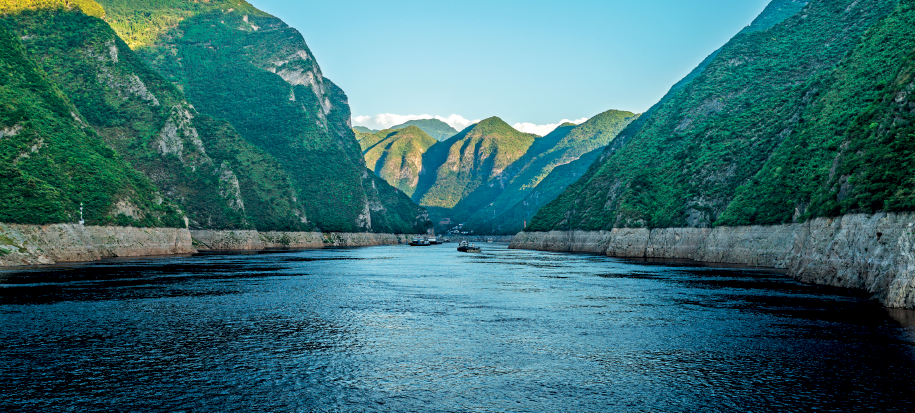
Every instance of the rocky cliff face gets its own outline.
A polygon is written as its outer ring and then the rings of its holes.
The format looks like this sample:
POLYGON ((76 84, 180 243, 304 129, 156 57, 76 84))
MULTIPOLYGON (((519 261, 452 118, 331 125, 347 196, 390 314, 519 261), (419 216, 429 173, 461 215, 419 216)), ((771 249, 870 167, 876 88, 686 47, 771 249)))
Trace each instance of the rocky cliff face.
POLYGON ((198 252, 192 245, 191 234, 187 229, 137 228, 86 226, 74 224, 57 224, 44 226, 0 224, 0 266, 18 266, 93 261, 106 258, 186 254, 198 252))
POLYGON ((386 183, 366 172, 365 163, 353 133, 347 96, 324 75, 300 33, 280 20, 258 10, 244 1, 227 0, 204 2, 130 2, 118 0, 103 0, 108 18, 117 32, 142 44, 137 50, 146 62, 185 93, 190 103, 202 114, 227 120, 245 140, 277 161, 290 177, 297 199, 303 202, 308 221, 327 231, 424 232, 427 223, 419 219, 424 212, 386 183), (155 28, 158 34, 153 38, 133 32, 138 25, 155 28))
POLYGON ((89 125, 109 145, 152 180, 166 198, 175 201, 187 215, 192 228, 306 229, 305 208, 292 190, 290 179, 277 163, 240 138, 231 126, 200 114, 188 103, 182 93, 148 68, 123 42, 104 21, 66 8, 51 8, 25 11, 0 18, 0 22, 20 36, 31 59, 38 62, 70 99, 89 125))
POLYGON ((611 257, 685 259, 714 263, 725 263, 784 269, 793 277, 808 283, 866 290, 888 307, 915 309, 915 213, 881 213, 874 215, 855 214, 834 218, 819 218, 804 223, 767 226, 700 228, 632 229, 622 228, 605 231, 562 231, 521 233, 514 238, 511 248, 604 254, 611 257))

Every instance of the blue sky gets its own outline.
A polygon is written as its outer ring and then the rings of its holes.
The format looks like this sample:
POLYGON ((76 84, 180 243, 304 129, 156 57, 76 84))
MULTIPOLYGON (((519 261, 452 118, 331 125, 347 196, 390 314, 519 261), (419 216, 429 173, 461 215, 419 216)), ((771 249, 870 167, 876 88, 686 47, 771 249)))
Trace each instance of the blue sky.
POLYGON ((406 115, 428 115, 445 117, 456 126, 469 121, 495 116, 533 131, 538 124, 541 131, 562 120, 583 120, 611 108, 643 113, 702 60, 747 25, 763 10, 770 0, 612 0, 518 1, 512 0, 416 1, 412 0, 380 1, 342 0, 307 2, 283 0, 248 0, 257 7, 274 15, 301 31, 326 76, 340 86, 349 97, 356 124, 379 127, 406 120, 406 115))

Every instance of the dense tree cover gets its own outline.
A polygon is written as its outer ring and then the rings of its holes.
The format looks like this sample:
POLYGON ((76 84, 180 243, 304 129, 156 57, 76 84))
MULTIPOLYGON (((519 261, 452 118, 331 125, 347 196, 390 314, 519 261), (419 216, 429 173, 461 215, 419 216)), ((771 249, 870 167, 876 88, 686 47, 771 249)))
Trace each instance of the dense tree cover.
POLYGON ((70 10, 77 9, 88 15, 101 18, 105 16, 104 8, 93 0, 0 0, 0 13, 11 15, 17 14, 27 10, 70 10))
MULTIPOLYGON (((765 30, 748 30, 736 36, 715 55, 703 71, 646 115, 633 132, 625 131, 625 145, 611 145, 601 160, 557 199, 540 210, 528 230, 541 230, 571 228, 593 230, 624 226, 670 227, 720 224, 789 222, 807 213, 794 214, 796 205, 780 201, 781 184, 762 183, 757 187, 768 188, 769 192, 754 191, 746 185, 769 163, 784 158, 775 154, 781 152, 797 155, 801 145, 811 143, 815 136, 802 133, 819 114, 815 109, 837 68, 849 64, 847 57, 870 28, 893 11, 898 2, 890 0, 814 0, 793 16, 765 30), (750 204, 779 209, 761 214, 749 210, 746 205, 729 210, 738 192, 742 192, 750 204), (807 141, 794 142, 808 135, 807 141)), ((851 101, 835 100, 846 115, 861 109, 851 101)), ((816 176, 795 171, 789 175, 797 182, 810 182, 816 176)), ((828 135, 819 135, 816 140, 834 140, 828 135)), ((822 171, 824 166, 819 162, 814 169, 822 171)), ((775 167, 776 174, 789 172, 775 167)), ((831 169, 831 158, 824 168, 831 169)), ((841 145, 841 141, 826 146, 841 145)))
POLYGON ((738 190, 737 196, 717 223, 725 225, 766 224, 800 221, 810 218, 860 212, 915 210, 915 101, 909 97, 915 89, 915 2, 908 0, 900 2, 895 12, 867 31, 863 40, 832 75, 811 84, 808 94, 812 100, 800 118, 800 125, 775 152, 760 172, 738 190))
POLYGON ((72 100, 91 126, 113 148, 149 177, 166 197, 177 202, 189 217, 191 228, 288 230, 309 228, 304 219, 304 207, 297 201, 288 177, 273 160, 239 138, 232 128, 198 114, 186 103, 183 95, 172 85, 150 69, 120 40, 104 21, 80 13, 57 10, 23 11, 2 19, 4 25, 26 38, 25 45, 31 57, 39 62, 72 100))
POLYGON ((29 224, 74 223, 79 220, 80 204, 84 205, 85 222, 91 225, 184 226, 183 218, 177 207, 163 199, 151 182, 125 162, 121 155, 107 146, 92 129, 86 126, 77 110, 37 64, 32 61, 20 43, 20 39, 0 26, 0 222, 29 224))
MULTIPOLYGON (((176 1, 125 1, 103 0, 107 17, 116 31, 129 38, 142 26, 133 26, 127 22, 142 21, 144 25, 158 26, 175 18, 176 24, 141 43, 148 45, 137 50, 146 62, 185 93, 190 103, 202 114, 229 122, 245 140, 276 160, 291 180, 297 199, 304 203, 307 218, 320 229, 330 231, 391 231, 382 220, 372 220, 370 210, 399 215, 389 222, 413 222, 425 212, 410 201, 409 196, 383 196, 385 181, 376 182, 366 169, 362 154, 350 125, 350 114, 346 96, 338 87, 324 77, 300 34, 277 19, 258 11, 243 1, 214 1, 192 4, 176 1)), ((426 224, 416 221, 416 231, 424 230, 426 224)))

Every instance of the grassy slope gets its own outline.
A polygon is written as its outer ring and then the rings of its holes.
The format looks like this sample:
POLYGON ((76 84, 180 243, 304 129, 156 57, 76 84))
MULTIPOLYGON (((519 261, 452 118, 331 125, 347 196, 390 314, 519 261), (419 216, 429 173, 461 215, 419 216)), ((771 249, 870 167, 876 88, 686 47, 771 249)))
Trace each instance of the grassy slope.
MULTIPOLYGON (((369 169, 374 171, 376 175, 380 177, 409 196, 415 192, 422 166, 422 156, 432 146, 438 142, 416 126, 409 126, 403 129, 379 131, 376 135, 382 139, 369 147, 364 149, 366 162, 369 169)), ((366 141, 361 139, 360 143, 366 141)))
POLYGON ((407 196, 388 195, 389 187, 382 181, 378 182, 366 171, 361 151, 349 124, 350 116, 346 95, 323 75, 300 34, 277 19, 258 11, 243 1, 213 1, 193 4, 177 1, 141 1, 103 0, 109 19, 117 31, 135 44, 146 45, 140 51, 145 60, 187 94, 189 100, 201 113, 230 122, 244 139, 276 159, 291 178, 298 198, 304 201, 309 219, 326 231, 345 231, 413 232, 424 229, 423 210, 411 203, 407 196), (144 33, 147 28, 155 28, 157 35, 148 39, 144 33), (371 222, 397 223, 398 227, 389 227, 371 222), (384 214, 397 216, 390 219, 379 219, 384 214))
POLYGON ((303 220, 304 208, 297 202, 288 177, 270 157, 243 141, 229 125, 199 115, 189 106, 180 92, 145 65, 102 20, 78 12, 28 11, 1 19, 5 25, 22 35, 29 34, 25 44, 30 55, 44 67, 72 100, 93 128, 114 148, 151 179, 167 197, 177 202, 188 215, 191 227, 221 229, 257 228, 264 230, 301 230, 309 228, 303 220), (169 128, 176 130, 171 150, 162 150, 169 128))
POLYGON ((456 216, 468 216, 478 208, 486 205, 499 194, 488 194, 499 190, 520 170, 511 166, 525 154, 538 137, 534 135, 519 132, 500 119, 494 117, 485 120, 474 126, 468 128, 446 141, 436 145, 427 152, 423 160, 424 169, 429 172, 426 179, 434 174, 434 178, 426 191, 422 183, 413 197, 420 200, 420 205, 439 208, 452 209, 461 204, 462 209, 450 211, 456 216), (468 196, 475 193, 476 197, 469 200, 468 196))
MULTIPOLYGON (((523 220, 516 222, 504 222, 499 216, 523 200, 557 167, 574 161, 583 155, 596 149, 605 147, 626 127, 637 118, 636 114, 624 111, 609 110, 590 119, 581 125, 567 124, 560 127, 543 138, 537 139, 524 156, 512 165, 520 170, 505 186, 494 200, 470 217, 465 227, 480 233, 487 230, 481 227, 499 221, 498 226, 518 228, 523 226, 523 220)), ((574 176, 568 175, 565 187, 574 182, 581 174, 574 176)), ((548 193, 541 190, 541 195, 548 193)))
POLYGON ((170 203, 164 202, 155 187, 141 174, 130 167, 121 156, 102 141, 92 129, 84 126, 82 117, 66 97, 36 64, 29 59, 17 36, 0 27, 0 222, 31 224, 75 222, 79 219, 80 203, 85 203, 85 222, 92 225, 183 226, 182 215, 170 203), (117 203, 129 208, 117 209, 117 203))
POLYGON ((834 68, 860 39, 865 30, 893 9, 896 1, 813 0, 802 12, 767 30, 742 33, 728 43, 701 74, 658 107, 622 148, 607 155, 561 196, 540 211, 529 229, 542 230, 557 228, 602 229, 618 226, 708 226, 715 222, 734 197, 739 187, 760 171, 769 157, 803 122, 802 117, 817 83, 831 74, 834 68))

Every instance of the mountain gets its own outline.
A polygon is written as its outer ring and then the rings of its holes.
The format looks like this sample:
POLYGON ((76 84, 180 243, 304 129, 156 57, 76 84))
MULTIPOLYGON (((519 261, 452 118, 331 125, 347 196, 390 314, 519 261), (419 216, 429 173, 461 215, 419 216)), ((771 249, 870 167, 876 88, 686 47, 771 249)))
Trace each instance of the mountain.
MULTIPOLYGON (((522 228, 524 220, 529 220, 532 216, 525 216, 523 220, 506 221, 507 216, 499 216, 523 200, 557 167, 577 160, 585 154, 608 145, 626 127, 639 116, 631 112, 610 110, 593 117, 579 126, 569 123, 560 126, 548 135, 535 140, 525 155, 512 165, 519 170, 517 174, 509 180, 496 198, 483 208, 476 211, 467 221, 464 227, 477 233, 502 234, 510 231, 495 230, 498 228, 522 228), (497 221, 496 228, 486 225, 497 221)), ((550 183, 551 187, 571 185, 581 173, 558 175, 550 183)), ((540 191, 541 196, 554 191, 540 191)))
POLYGON ((410 126, 416 126, 438 141, 444 141, 458 133, 459 132, 446 123, 437 119, 421 119, 419 120, 411 120, 400 125, 395 126, 389 129, 403 129, 410 126))
POLYGON ((572 184, 585 174, 589 167, 599 159, 605 148, 601 147, 583 155, 579 158, 566 164, 557 166, 532 190, 520 201, 492 219, 468 228, 472 229, 476 234, 511 235, 516 234, 523 230, 541 208, 559 196, 572 184))
POLYGON ((381 178, 410 196, 414 195, 422 167, 423 154, 438 142, 416 126, 409 126, 403 129, 395 130, 384 130, 370 136, 357 137, 363 148, 364 154, 368 168, 381 178))
MULTIPOLYGON (((0 3, 0 25, 5 31, 8 51, 3 63, 20 70, 32 64, 34 72, 22 78, 42 79, 41 88, 10 83, 2 128, 2 150, 11 159, 4 167, 6 190, 0 220, 9 223, 43 223, 74 222, 82 201, 87 223, 144 226, 185 226, 206 229, 227 229, 422 232, 429 225, 425 211, 367 169, 351 128, 345 95, 322 76, 305 49, 293 53, 306 61, 314 88, 296 84, 302 63, 269 61, 281 69, 278 74, 242 62, 234 73, 248 80, 265 78, 256 98, 244 94, 228 109, 206 98, 239 91, 239 78, 224 77, 212 82, 202 78, 228 66, 206 52, 185 61, 178 50, 191 54, 220 44, 250 50, 251 61, 278 48, 305 46, 299 34, 242 1, 197 3, 158 1, 108 1, 109 10, 92 1, 27 0, 0 3), (204 30, 203 15, 233 24, 232 13, 243 10, 259 16, 277 29, 258 38, 247 36, 261 28, 251 24, 238 30, 204 30), (124 34, 154 41, 133 52, 111 26, 100 18, 119 23, 124 34), (182 29, 201 36, 215 35, 217 43, 188 43, 182 29), (34 94, 60 97, 59 101, 38 103, 34 94), (28 159, 44 159, 42 168, 34 167, 28 159), (287 106, 298 93, 298 109, 287 106), (182 43, 174 49, 165 48, 169 41, 182 43), (155 57, 166 49, 176 54, 155 57), (267 109, 274 117, 255 113, 267 109), (183 24, 167 26, 175 18, 183 24), (55 148, 45 156, 41 148, 55 148), (28 143, 32 154, 21 150, 28 143), (186 92, 195 91, 196 102, 186 92), (258 47, 258 41, 274 47, 258 47), (91 161, 92 168, 78 166, 91 161), (206 67, 219 62, 221 68, 206 67), (168 29, 152 30, 164 24, 168 29), (280 36, 286 43, 269 37, 280 36)), ((236 20, 250 23, 245 14, 236 20)))
POLYGON ((414 198, 421 205, 433 208, 430 212, 445 210, 450 214, 458 217, 469 216, 475 211, 489 203, 512 177, 520 170, 513 164, 526 153, 538 136, 519 132, 497 117, 492 117, 467 128, 453 137, 430 148, 423 157, 423 169, 414 198))
POLYGON ((561 229, 601 230, 617 227, 704 227, 720 225, 779 224, 855 212, 910 210, 915 206, 911 193, 912 117, 908 96, 912 88, 913 2, 888 0, 812 0, 796 13, 779 21, 801 2, 773 2, 757 20, 771 26, 760 30, 744 30, 720 49, 703 70, 621 134, 627 139, 610 146, 584 176, 536 215, 528 229, 534 231, 561 229))
POLYGON ((356 133, 366 133, 373 134, 379 132, 378 130, 374 130, 363 126, 354 126, 353 129, 356 133))
POLYGON ((175 0, 102 0, 107 21, 147 65, 182 92, 191 106, 202 115, 228 122, 244 141, 271 157, 289 177, 296 199, 303 201, 307 220, 325 231, 360 232, 413 232, 422 230, 426 225, 425 212, 406 196, 367 170, 352 128, 347 97, 334 83, 325 78, 301 34, 278 19, 259 10, 242 0, 212 0, 205 2, 190 2, 175 0))
POLYGON ((54 8, 26 11, 0 19, 7 28, 16 31, 31 58, 38 62, 70 99, 92 129, 111 147, 152 180, 166 198, 175 201, 188 216, 190 228, 230 229, 297 230, 308 229, 304 207, 291 188, 291 180, 276 161, 242 139, 230 125, 198 113, 175 87, 150 70, 121 40, 103 20, 81 13, 54 8))
POLYGON ((114 224, 153 227, 184 227, 183 216, 175 205, 166 200, 146 177, 132 168, 120 154, 110 148, 86 122, 68 98, 38 65, 30 59, 19 38, 0 26, 0 136, 0 222, 28 224, 74 223, 80 220, 82 205, 86 223, 92 225, 114 224))

